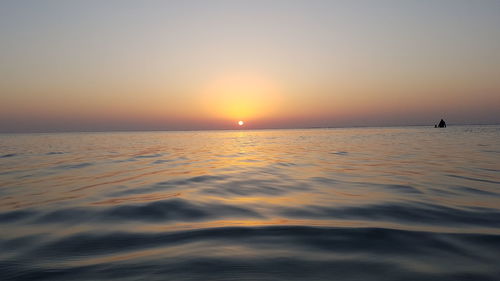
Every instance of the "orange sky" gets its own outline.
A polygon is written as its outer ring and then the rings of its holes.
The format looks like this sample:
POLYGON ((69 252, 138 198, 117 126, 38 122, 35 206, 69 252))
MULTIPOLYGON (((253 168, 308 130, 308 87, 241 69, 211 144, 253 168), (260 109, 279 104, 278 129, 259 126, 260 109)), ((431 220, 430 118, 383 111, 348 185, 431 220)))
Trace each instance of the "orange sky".
POLYGON ((69 3, 63 2, 13 1, 0 3, 0 34, 3 43, 0 47, 0 132, 115 130, 149 130, 232 129, 238 120, 245 120, 245 128, 341 126, 367 126, 433 124, 442 117, 453 123, 499 123, 500 92, 500 2, 442 1, 438 2, 400 1, 382 1, 376 4, 370 1, 335 2, 331 1, 216 1, 212 2, 154 1, 144 4, 138 3, 86 1, 69 3))

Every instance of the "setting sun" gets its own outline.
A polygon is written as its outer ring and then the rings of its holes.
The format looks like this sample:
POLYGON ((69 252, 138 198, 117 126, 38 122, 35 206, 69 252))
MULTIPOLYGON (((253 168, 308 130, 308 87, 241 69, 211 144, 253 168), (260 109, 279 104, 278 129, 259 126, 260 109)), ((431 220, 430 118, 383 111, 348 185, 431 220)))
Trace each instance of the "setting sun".
POLYGON ((244 124, 244 122, 240 120, 239 122, 238 120, 238 124, 239 126, 243 126, 244 124))
MULTIPOLYGON (((209 78, 205 84, 201 86, 199 90, 200 94, 199 102, 204 113, 208 116, 229 120, 240 120, 249 118, 253 119, 274 116, 281 101, 280 96, 282 92, 278 79, 273 78, 272 75, 254 74, 258 71, 241 71, 235 70, 231 72, 224 72, 209 78)), ((241 126, 245 123, 236 122, 241 126)))

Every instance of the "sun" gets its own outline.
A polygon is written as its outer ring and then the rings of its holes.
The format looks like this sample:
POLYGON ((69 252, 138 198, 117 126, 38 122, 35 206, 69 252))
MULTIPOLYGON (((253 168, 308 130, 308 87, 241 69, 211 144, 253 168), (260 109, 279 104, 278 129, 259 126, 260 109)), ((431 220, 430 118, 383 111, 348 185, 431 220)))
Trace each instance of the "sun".
MULTIPOLYGON (((226 71, 207 76, 205 81, 200 81, 199 88, 193 88, 193 93, 199 93, 199 97, 197 100, 203 113, 216 119, 225 120, 234 120, 233 125, 240 126, 238 121, 245 119, 252 120, 271 116, 276 113, 276 109, 280 108, 281 94, 282 90, 279 84, 272 75, 265 75, 259 71, 242 71, 235 69, 236 70, 226 71)), ((249 126, 244 122, 243 126, 249 126)))
POLYGON ((244 122, 240 120, 239 122, 238 120, 238 124, 239 126, 243 126, 244 124, 244 122))

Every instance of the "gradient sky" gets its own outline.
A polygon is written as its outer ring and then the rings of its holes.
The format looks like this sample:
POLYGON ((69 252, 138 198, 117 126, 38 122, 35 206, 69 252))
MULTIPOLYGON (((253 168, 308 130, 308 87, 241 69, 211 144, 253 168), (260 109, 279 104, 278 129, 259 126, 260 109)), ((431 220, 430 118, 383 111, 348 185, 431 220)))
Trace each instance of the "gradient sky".
POLYGON ((330 126, 363 126, 433 124, 443 117, 451 124, 500 123, 500 1, 421 0, 417 1, 237 1, 89 1, 31 1, 5 0, 0 2, 0 132, 117 130, 224 129, 236 128, 238 119, 245 120, 247 128, 330 126))

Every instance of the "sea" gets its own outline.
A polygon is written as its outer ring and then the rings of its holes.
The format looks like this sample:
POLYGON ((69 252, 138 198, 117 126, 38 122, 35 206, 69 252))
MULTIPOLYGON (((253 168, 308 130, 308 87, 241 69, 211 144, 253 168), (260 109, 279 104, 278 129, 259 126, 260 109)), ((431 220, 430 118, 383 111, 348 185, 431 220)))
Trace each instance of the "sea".
POLYGON ((214 131, 0 134, 0 280, 248 280, 384 280, 472 280, 500 280, 500 126, 413 127, 214 131))

